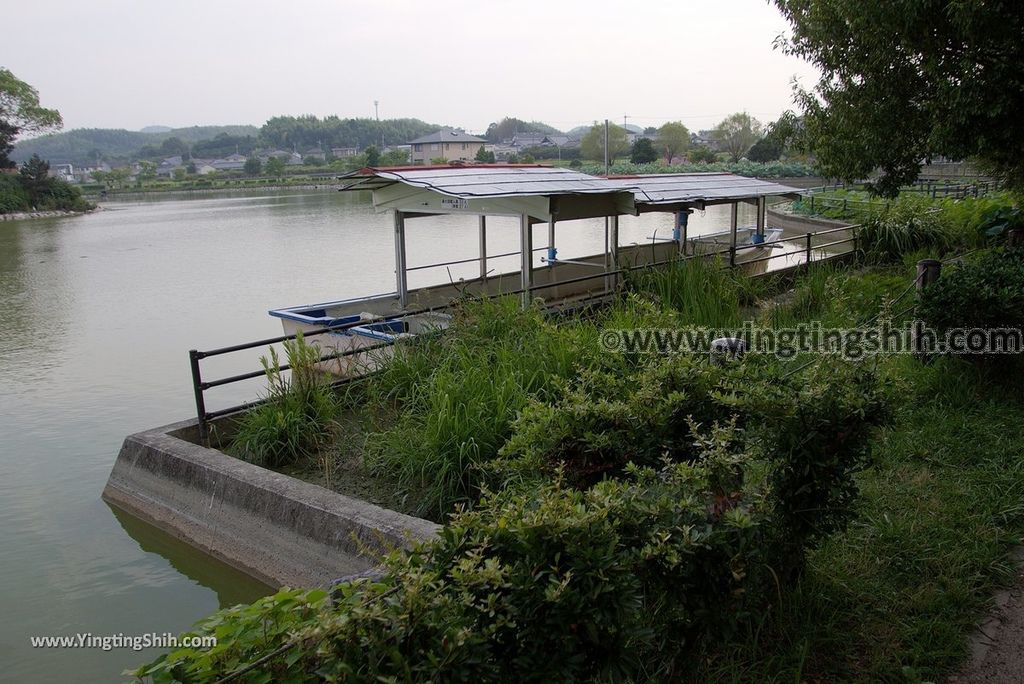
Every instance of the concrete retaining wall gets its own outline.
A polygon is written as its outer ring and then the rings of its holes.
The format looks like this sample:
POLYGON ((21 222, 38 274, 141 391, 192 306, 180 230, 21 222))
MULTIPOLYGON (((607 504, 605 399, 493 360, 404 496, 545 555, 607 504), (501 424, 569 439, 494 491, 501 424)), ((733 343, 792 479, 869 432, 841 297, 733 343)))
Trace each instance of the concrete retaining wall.
MULTIPOLYGON (((768 209, 767 214, 767 221, 770 226, 784 229, 783 235, 784 239, 796 240, 808 233, 848 227, 853 225, 851 222, 790 214, 785 212, 768 209)), ((851 230, 840 230, 836 232, 812 238, 812 245, 816 247, 823 244, 850 239, 853 234, 851 230)), ((836 251, 847 251, 852 249, 852 243, 835 247, 836 251)))
POLYGON ((126 438, 102 495, 106 501, 168 532, 272 586, 326 586, 334 579, 363 572, 376 565, 381 553, 435 537, 440 527, 432 522, 408 516, 261 468, 190 441, 196 432, 195 419, 131 435, 126 438))

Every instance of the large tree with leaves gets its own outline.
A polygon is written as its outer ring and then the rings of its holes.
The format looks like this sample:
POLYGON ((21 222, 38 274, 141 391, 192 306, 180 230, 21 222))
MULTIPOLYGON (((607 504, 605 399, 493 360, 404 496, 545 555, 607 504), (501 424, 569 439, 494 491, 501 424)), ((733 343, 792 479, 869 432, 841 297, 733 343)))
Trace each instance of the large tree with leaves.
POLYGON ((737 112, 727 117, 715 127, 713 134, 721 149, 730 155, 731 161, 738 162, 763 135, 763 126, 759 121, 745 112, 737 112))
POLYGON ((792 26, 792 36, 781 43, 785 51, 805 58, 821 71, 821 80, 811 89, 797 89, 797 98, 803 114, 804 141, 816 155, 820 168, 830 176, 854 181, 880 171, 874 189, 889 196, 918 177, 921 162, 938 155, 961 159, 972 158, 1016 189, 1024 189, 1024 128, 1018 124, 1024 104, 1024 16, 1018 0, 971 2, 960 0, 903 0, 899 2, 852 3, 847 0, 774 0, 792 26))
POLYGON ((9 70, 0 66, 0 169, 15 168, 15 163, 9 159, 8 154, 13 148, 14 141, 19 134, 28 133, 38 133, 59 129, 62 125, 61 116, 57 110, 43 108, 40 104, 38 93, 33 87, 18 78, 9 70))
POLYGON ((685 153, 689 146, 690 140, 690 134, 685 125, 678 121, 672 121, 664 124, 657 130, 657 138, 658 146, 664 151, 666 163, 670 164, 673 158, 678 155, 685 153))
MULTIPOLYGON (((605 125, 595 123, 592 127, 583 137, 581 141, 581 149, 583 157, 590 160, 603 161, 605 153, 605 125)), ((608 157, 610 161, 614 161, 616 157, 625 153, 629 148, 627 132, 624 128, 610 123, 608 129, 608 157)))

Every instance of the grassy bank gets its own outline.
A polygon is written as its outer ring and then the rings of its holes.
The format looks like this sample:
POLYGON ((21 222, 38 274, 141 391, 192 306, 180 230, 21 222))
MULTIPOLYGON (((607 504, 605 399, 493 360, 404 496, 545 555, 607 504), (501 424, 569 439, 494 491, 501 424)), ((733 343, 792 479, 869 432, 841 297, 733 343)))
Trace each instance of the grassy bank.
POLYGON ((740 362, 717 365, 701 354, 608 353, 600 343, 608 330, 732 327, 748 319, 776 331, 817 320, 827 327, 862 328, 880 319, 909 320, 917 259, 974 253, 926 290, 921 308, 956 324, 958 312, 1024 322, 1024 260, 1017 251, 990 250, 950 212, 933 222, 908 209, 906 215, 888 211, 864 243, 863 260, 848 267, 820 266, 792 281, 743 278, 700 260, 629 277, 621 301, 580 318, 552 319, 503 299, 459 304, 448 332, 400 346, 384 370, 339 397, 328 393, 313 374, 298 373, 288 384, 268 365, 277 396, 243 422, 238 455, 287 469, 306 457, 336 480, 347 480, 341 452, 359 460, 358 482, 377 481, 398 506, 446 523, 438 542, 387 559, 382 580, 348 585, 329 600, 322 592, 284 594, 214 616, 196 630, 231 635, 211 654, 187 649, 169 654, 146 671, 156 679, 214 679, 284 647, 253 675, 306 682, 329 676, 344 681, 478 680, 483 681, 919 681, 940 679, 964 659, 967 636, 995 587, 1011 578, 1009 554, 1024 532, 1024 403, 1021 358, 935 358, 749 354, 740 362))

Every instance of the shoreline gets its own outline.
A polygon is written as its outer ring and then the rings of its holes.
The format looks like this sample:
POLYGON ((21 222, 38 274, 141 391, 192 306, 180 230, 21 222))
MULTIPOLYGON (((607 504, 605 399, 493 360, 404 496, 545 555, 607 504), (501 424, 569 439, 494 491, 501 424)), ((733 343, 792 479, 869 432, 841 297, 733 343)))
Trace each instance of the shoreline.
POLYGON ((0 214, 0 221, 12 221, 70 217, 83 215, 103 210, 98 206, 91 209, 83 211, 59 210, 34 211, 30 212, 17 212, 5 214, 0 214))
POLYGON ((294 190, 339 190, 343 185, 338 183, 304 183, 291 185, 287 184, 280 184, 260 186, 225 186, 194 188, 176 188, 120 191, 108 191, 106 197, 91 193, 84 196, 91 201, 99 201, 142 196, 181 194, 207 194, 229 192, 277 191, 294 190))

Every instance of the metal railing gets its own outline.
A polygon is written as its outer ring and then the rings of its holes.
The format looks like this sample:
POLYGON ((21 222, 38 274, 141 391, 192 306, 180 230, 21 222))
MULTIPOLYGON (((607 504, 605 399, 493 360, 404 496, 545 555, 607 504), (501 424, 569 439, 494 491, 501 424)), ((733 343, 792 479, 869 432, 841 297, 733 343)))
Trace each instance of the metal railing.
MULTIPOLYGON (((805 260, 777 272, 846 256, 857 251, 859 224, 804 233, 805 249, 797 253, 789 251, 737 262, 737 256, 747 250, 765 249, 763 244, 730 245, 727 249, 690 254, 679 254, 669 258, 600 272, 498 293, 470 296, 471 301, 491 296, 512 296, 537 293, 553 288, 599 280, 604 281, 596 294, 592 291, 581 293, 586 296, 572 300, 575 305, 584 305, 613 296, 618 289, 618 284, 610 288, 608 284, 610 279, 638 271, 699 259, 723 258, 723 269, 729 269, 767 262, 800 254, 805 260), (849 230, 851 237, 815 245, 813 239, 849 230), (826 257, 821 256, 822 250, 851 243, 851 250, 838 252, 826 257)), ((205 394, 207 390, 261 377, 267 372, 263 369, 246 372, 210 380, 203 378, 201 360, 295 340, 300 336, 306 338, 343 331, 365 325, 365 319, 300 333, 283 335, 204 351, 194 349, 189 351, 189 357, 200 439, 204 444, 208 443, 210 421, 264 404, 265 398, 211 411, 207 409, 205 394)), ((368 353, 392 345, 391 341, 378 344, 325 354, 317 360, 322 363, 368 353)), ((400 312, 400 316, 410 316, 442 311, 452 306, 445 304, 400 312)), ((362 375, 337 379, 331 385, 340 386, 365 377, 362 375)), ((281 371, 290 370, 288 363, 277 366, 281 371)), ((556 309, 557 303, 549 308, 556 309)))
MULTIPOLYGON (((946 181, 933 181, 923 180, 911 185, 900 188, 900 194, 921 194, 936 199, 943 198, 964 199, 970 197, 976 198, 1000 189, 1002 185, 994 180, 974 181, 969 183, 946 181)), ((818 209, 825 210, 842 207, 844 214, 851 208, 866 206, 871 210, 883 210, 891 203, 887 201, 875 201, 841 197, 822 197, 821 194, 840 190, 863 191, 867 188, 863 182, 854 184, 838 184, 809 188, 801 194, 800 204, 806 204, 812 214, 818 209)))

